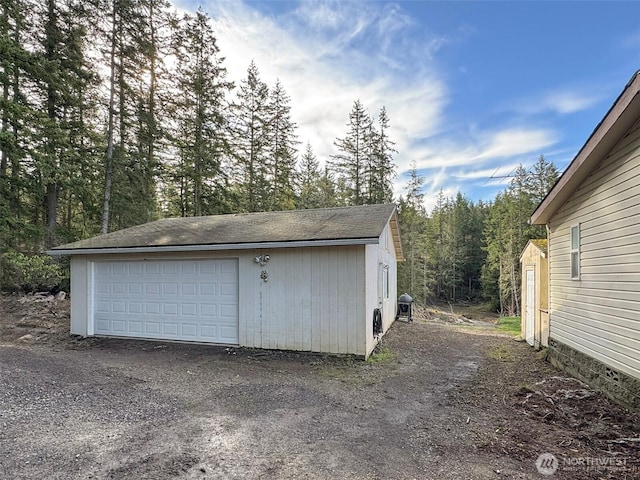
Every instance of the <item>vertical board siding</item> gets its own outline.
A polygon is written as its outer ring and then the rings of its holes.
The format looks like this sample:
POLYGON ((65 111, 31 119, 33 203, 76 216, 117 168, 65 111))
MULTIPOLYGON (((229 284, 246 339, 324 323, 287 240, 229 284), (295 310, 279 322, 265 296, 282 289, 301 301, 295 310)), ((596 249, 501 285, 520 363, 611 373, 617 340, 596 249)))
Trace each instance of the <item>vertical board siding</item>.
POLYGON ((377 293, 377 262, 382 257, 390 266, 390 303, 385 308, 385 330, 395 316, 395 257, 376 245, 355 245, 349 246, 216 251, 212 252, 169 252, 153 254, 115 254, 72 257, 72 333, 86 335, 90 320, 90 268, 93 261, 100 260, 179 259, 238 258, 239 345, 250 347, 366 355, 370 352, 367 335, 371 335, 371 318, 374 306, 368 307, 367 288, 372 289, 374 300, 377 293), (373 247, 375 265, 369 272, 366 247, 373 247), (264 267, 254 261, 255 256, 270 254, 270 260, 264 267), (268 272, 269 278, 266 283, 259 277, 263 270, 268 272))
POLYGON ((390 231, 390 225, 387 225, 380 238, 379 245, 366 245, 366 349, 368 355, 375 347, 377 342, 373 335, 373 312, 375 308, 382 308, 383 332, 386 332, 394 321, 396 315, 398 294, 397 289, 397 264, 394 241, 390 231), (380 280, 379 271, 379 264, 389 265, 389 296, 380 306, 378 302, 378 284, 380 280))
POLYGON ((263 250, 255 254, 268 254, 271 260, 263 267, 249 259, 255 268, 248 268, 245 277, 241 278, 240 289, 246 296, 256 299, 253 310, 257 322, 248 318, 240 320, 248 331, 253 327, 254 335, 246 335, 245 346, 261 348, 314 351, 319 352, 365 354, 364 319, 365 288, 364 281, 364 246, 340 246, 334 247, 286 248, 263 250), (269 275, 267 283, 259 277, 262 270, 267 271, 269 275))
POLYGON ((535 277, 535 292, 534 333, 535 346, 548 346, 549 326, 548 316, 547 312, 548 308, 548 258, 542 257, 542 252, 534 243, 529 243, 521 257, 521 293, 522 297, 521 301, 523 317, 521 324, 521 335, 524 339, 526 335, 526 324, 525 317, 527 297, 527 288, 526 269, 533 269, 535 277))
POLYGON ((90 279, 90 265, 85 256, 72 256, 70 264, 70 289, 72 293, 71 298, 71 309, 70 334, 84 336, 89 335, 88 326, 89 320, 91 313, 91 301, 90 297, 91 293, 90 279))
POLYGON ((640 121, 626 135, 554 216, 549 223, 551 337, 635 378, 640 378, 640 121), (569 259, 571 226, 580 223, 580 280, 571 280, 569 259))

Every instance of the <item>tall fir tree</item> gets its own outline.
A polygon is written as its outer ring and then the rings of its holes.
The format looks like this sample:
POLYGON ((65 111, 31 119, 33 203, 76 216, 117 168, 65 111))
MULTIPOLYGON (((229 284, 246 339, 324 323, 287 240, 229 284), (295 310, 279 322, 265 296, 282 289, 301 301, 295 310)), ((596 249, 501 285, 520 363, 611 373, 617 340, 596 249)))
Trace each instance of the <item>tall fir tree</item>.
POLYGON ((269 180, 269 153, 270 138, 269 123, 270 119, 269 96, 269 88, 260 78, 260 73, 253 60, 247 70, 247 77, 241 81, 234 109, 231 129, 232 135, 232 153, 238 173, 236 180, 240 210, 250 212, 268 210, 271 198, 269 180))
POLYGON ((320 195, 319 186, 322 177, 319 166, 319 162, 316 157, 310 144, 308 143, 305 150, 300 159, 299 166, 298 180, 299 190, 297 203, 297 207, 302 209, 317 208, 319 204, 319 199, 320 195))
POLYGON ((234 85, 226 79, 227 75, 208 16, 200 9, 194 16, 185 15, 180 23, 174 38, 174 50, 177 63, 175 86, 178 92, 173 103, 173 111, 175 127, 172 137, 178 161, 171 170, 171 182, 177 185, 180 215, 195 216, 228 212, 228 169, 225 163, 228 156, 228 120, 227 95, 234 85))
POLYGON ((368 174, 369 178, 369 202, 374 204, 391 202, 393 198, 393 182, 396 167, 393 158, 393 154, 398 152, 395 149, 395 143, 391 140, 389 135, 390 127, 390 121, 385 107, 383 106, 378 117, 378 129, 372 131, 370 136, 372 157, 368 174))
POLYGON ((368 163, 371 144, 370 140, 372 131, 371 119, 360 100, 356 100, 349 115, 348 130, 344 138, 337 138, 334 143, 339 152, 331 157, 331 165, 338 174, 343 186, 348 203, 352 205, 361 205, 367 203, 368 171, 368 163))
POLYGON ((409 172, 409 179, 405 188, 405 196, 400 198, 398 203, 399 221, 401 231, 402 247, 407 261, 398 264, 398 292, 407 292, 420 303, 425 304, 430 294, 430 288, 432 284, 431 272, 427 268, 427 239, 426 234, 428 222, 424 205, 424 198, 423 187, 426 179, 418 172, 416 163, 412 162, 409 172))
POLYGON ((286 210, 295 208, 295 193, 293 187, 296 163, 297 138, 295 132, 296 126, 290 116, 290 99, 280 81, 277 80, 275 86, 271 90, 269 98, 268 127, 268 134, 270 146, 269 167, 269 173, 268 177, 270 181, 271 195, 269 210, 286 210))

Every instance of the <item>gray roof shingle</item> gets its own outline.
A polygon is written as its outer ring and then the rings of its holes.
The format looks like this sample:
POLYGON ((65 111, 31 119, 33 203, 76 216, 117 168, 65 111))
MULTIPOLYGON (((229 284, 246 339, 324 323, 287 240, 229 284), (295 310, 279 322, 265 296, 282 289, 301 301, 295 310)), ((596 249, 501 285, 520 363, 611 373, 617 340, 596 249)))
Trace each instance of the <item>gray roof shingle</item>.
POLYGON ((183 246, 196 245, 233 245, 278 242, 297 242, 331 240, 372 239, 380 236, 396 208, 394 204, 382 204, 361 206, 239 214, 163 219, 52 248, 51 253, 61 250, 108 249, 119 248, 183 246))

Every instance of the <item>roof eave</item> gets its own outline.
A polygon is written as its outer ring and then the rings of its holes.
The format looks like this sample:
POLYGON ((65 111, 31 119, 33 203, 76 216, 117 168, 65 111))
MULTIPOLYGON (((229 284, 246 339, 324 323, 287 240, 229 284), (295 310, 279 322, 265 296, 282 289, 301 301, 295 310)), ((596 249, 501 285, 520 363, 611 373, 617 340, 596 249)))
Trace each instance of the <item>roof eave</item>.
POLYGON ((394 208, 392 213, 388 221, 393 239, 395 248, 396 257, 396 261, 404 261, 405 259, 403 253, 402 245, 401 241, 399 223, 397 212, 397 208, 394 208))
POLYGON ((596 127, 586 142, 560 178, 535 210, 530 219, 532 224, 546 224, 599 163, 612 149, 628 130, 640 117, 640 71, 637 71, 628 83, 623 91, 601 121, 596 127))
POLYGON ((191 252, 258 249, 331 246, 378 244, 379 240, 378 236, 373 238, 362 238, 317 240, 273 242, 223 244, 178 245, 141 246, 123 247, 88 248, 62 249, 55 249, 49 250, 45 253, 52 256, 79 255, 119 254, 132 253, 151 253, 174 252, 191 252))

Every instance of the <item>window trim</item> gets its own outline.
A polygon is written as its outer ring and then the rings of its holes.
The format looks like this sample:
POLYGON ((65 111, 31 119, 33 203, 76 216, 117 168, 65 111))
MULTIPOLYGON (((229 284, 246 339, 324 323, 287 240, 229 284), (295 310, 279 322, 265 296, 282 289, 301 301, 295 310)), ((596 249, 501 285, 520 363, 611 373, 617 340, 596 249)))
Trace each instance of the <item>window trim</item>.
POLYGON ((389 300, 390 296, 389 279, 389 265, 384 265, 383 270, 383 296, 384 300, 389 300))
POLYGON ((581 249, 580 251, 581 239, 581 227, 580 223, 570 225, 570 240, 569 238, 570 246, 570 276, 571 280, 580 280, 581 273, 580 271, 581 249), (574 228, 577 232, 577 246, 575 249, 573 244, 574 228), (574 254, 577 261, 575 265, 577 274, 574 276, 574 254))

